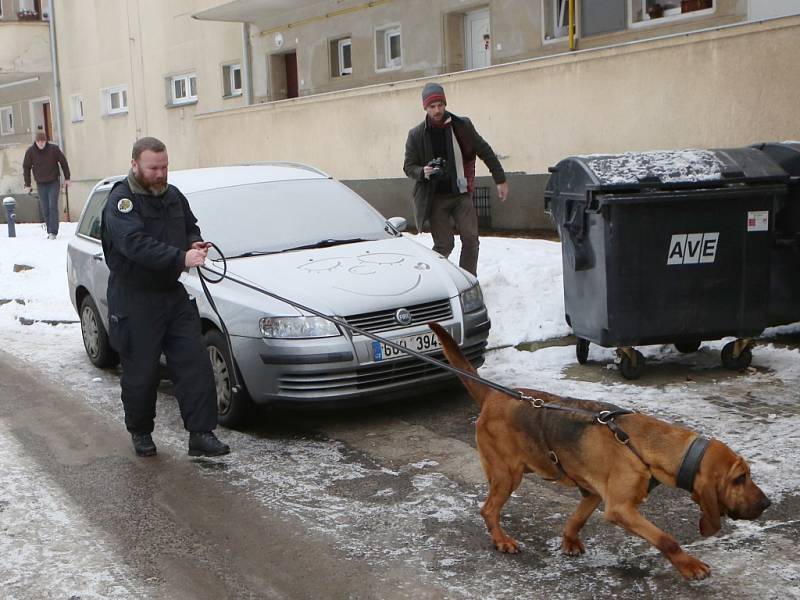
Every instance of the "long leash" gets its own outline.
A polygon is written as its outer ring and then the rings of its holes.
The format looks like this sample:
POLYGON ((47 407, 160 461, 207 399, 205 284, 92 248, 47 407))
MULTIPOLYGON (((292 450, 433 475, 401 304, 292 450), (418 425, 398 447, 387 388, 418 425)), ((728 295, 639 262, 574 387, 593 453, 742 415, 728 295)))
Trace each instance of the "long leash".
MULTIPOLYGON (((479 376, 473 373, 453 366, 430 356, 400 345, 390 340, 374 334, 340 319, 320 312, 314 309, 265 289, 228 273, 227 261, 218 247, 213 243, 209 243, 210 247, 214 248, 221 258, 223 267, 221 272, 204 265, 197 269, 206 298, 220 321, 227 342, 229 354, 233 364, 233 356, 229 333, 208 289, 206 283, 215 284, 227 279, 242 286, 287 304, 295 308, 331 322, 340 327, 386 345, 437 367, 464 377, 502 392, 517 399, 529 401, 539 400, 526 395, 519 391, 479 376), (203 270, 213 274, 215 278, 209 278, 203 274, 203 270)), ((236 371, 235 365, 232 368, 236 387, 241 388, 236 371)))
POLYGON ((221 272, 204 265, 196 267, 206 298, 220 321, 227 344, 234 383, 231 390, 234 394, 242 387, 238 377, 228 330, 205 283, 217 284, 225 279, 289 305, 297 309, 331 322, 344 329, 364 336, 393 348, 439 368, 492 388, 517 399, 527 402, 533 407, 568 412, 587 416, 608 427, 613 433, 616 440, 627 447, 647 466, 641 455, 630 442, 629 436, 615 422, 615 417, 632 413, 613 405, 613 410, 593 411, 547 402, 540 398, 533 397, 468 371, 459 368, 417 351, 400 345, 390 340, 374 334, 340 319, 326 314, 258 286, 228 273, 227 260, 216 244, 209 242, 208 246, 214 248, 219 255, 223 266, 221 272), (214 274, 214 279, 204 276, 203 270, 214 274))

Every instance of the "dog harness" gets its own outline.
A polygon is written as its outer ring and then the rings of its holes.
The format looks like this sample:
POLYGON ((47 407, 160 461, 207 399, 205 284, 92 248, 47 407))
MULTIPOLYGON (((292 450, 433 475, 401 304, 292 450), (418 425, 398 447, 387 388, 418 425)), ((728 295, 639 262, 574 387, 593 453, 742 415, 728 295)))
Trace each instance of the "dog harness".
MULTIPOLYGON (((523 395, 523 399, 529 403, 535 408, 542 408, 580 414, 590 417, 599 423, 607 426, 614 434, 615 439, 620 443, 628 447, 633 453, 649 470, 650 466, 630 441, 630 437, 615 421, 616 417, 633 413, 634 412, 610 404, 610 410, 595 412, 580 408, 548 403, 541 399, 523 395)), ((546 432, 544 428, 542 437, 548 450, 548 457, 559 471, 561 475, 574 483, 584 497, 591 494, 567 474, 560 462, 556 453, 551 449, 547 439, 546 432)), ((656 478, 651 476, 648 488, 648 493, 660 483, 656 478)), ((692 481, 696 470, 696 465, 691 474, 692 481)), ((543 478, 547 481, 556 481, 556 479, 543 478)))

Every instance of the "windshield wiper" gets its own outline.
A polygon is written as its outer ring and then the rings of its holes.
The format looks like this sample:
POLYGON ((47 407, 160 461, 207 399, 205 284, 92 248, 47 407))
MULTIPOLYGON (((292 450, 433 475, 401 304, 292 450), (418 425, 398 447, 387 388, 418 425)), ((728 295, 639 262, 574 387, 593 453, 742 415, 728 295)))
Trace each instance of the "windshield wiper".
POLYGON ((360 242, 374 241, 362 238, 351 238, 349 239, 326 239, 310 244, 280 250, 268 251, 257 250, 245 252, 232 256, 225 257, 228 259, 234 259, 268 255, 306 249, 321 248, 360 242))
MULTIPOLYGON (((248 251, 243 253, 232 256, 224 257, 227 259, 234 259, 250 257, 256 256, 260 256, 274 254, 281 251, 248 251)), ((214 260, 219 260, 217 259, 211 259, 214 260)))
POLYGON ((348 239, 327 239, 321 240, 315 243, 290 248, 280 251, 285 252, 308 249, 323 248, 354 243, 369 241, 375 241, 362 238, 352 238, 348 239))

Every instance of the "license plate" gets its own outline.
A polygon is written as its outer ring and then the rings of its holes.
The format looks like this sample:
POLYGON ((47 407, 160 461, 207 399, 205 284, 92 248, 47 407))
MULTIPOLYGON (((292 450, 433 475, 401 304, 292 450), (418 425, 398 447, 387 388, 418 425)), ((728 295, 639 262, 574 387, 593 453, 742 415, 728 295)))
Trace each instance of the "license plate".
MULTIPOLYGON (((393 343, 414 351, 425 353, 435 350, 441 347, 438 339, 434 333, 431 331, 413 335, 390 339, 393 343)), ((396 358, 409 355, 408 354, 385 343, 372 340, 373 357, 375 361, 379 361, 396 358)))

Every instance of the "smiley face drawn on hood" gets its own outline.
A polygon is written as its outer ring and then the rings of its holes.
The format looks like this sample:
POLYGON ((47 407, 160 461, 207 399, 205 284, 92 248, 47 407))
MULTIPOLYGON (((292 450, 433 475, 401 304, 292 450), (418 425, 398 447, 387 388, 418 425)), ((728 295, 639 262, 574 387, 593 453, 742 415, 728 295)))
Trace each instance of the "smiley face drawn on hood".
POLYGON ((365 253, 357 256, 347 257, 332 257, 319 260, 312 259, 297 268, 313 278, 319 278, 332 288, 362 296, 374 297, 403 295, 417 288, 420 284, 424 273, 431 270, 431 266, 417 257, 411 255, 396 253, 365 253))

